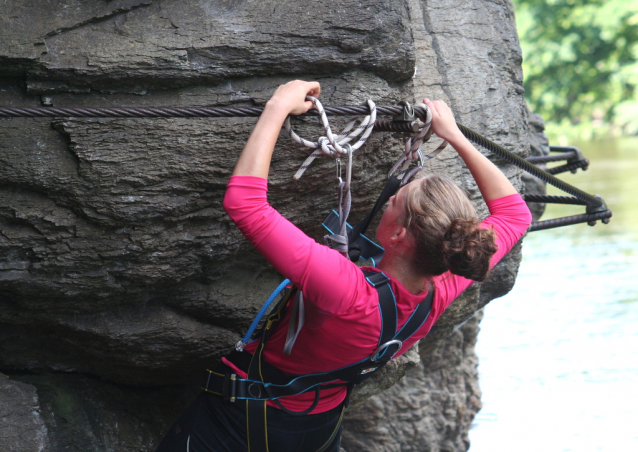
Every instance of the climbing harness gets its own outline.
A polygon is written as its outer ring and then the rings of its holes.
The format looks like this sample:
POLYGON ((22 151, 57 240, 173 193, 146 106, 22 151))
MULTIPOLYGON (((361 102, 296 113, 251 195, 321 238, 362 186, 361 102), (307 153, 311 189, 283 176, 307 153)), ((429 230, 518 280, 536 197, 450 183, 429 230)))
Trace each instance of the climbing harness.
MULTIPOLYGON (((433 289, 429 290, 428 295, 419 304, 405 323, 399 329, 396 303, 389 279, 383 272, 363 271, 366 281, 377 290, 379 301, 378 307, 381 320, 381 329, 377 347, 370 356, 354 364, 327 372, 303 375, 287 375, 264 361, 263 354, 269 335, 284 317, 291 304, 293 298, 299 293, 294 287, 287 289, 267 319, 261 331, 257 348, 253 354, 234 352, 227 358, 235 365, 246 370, 247 378, 241 378, 233 373, 224 373, 208 370, 208 376, 203 390, 218 395, 231 402, 246 402, 249 448, 250 452, 259 452, 267 450, 266 403, 271 400, 281 409, 290 414, 302 415, 311 413, 319 402, 321 389, 340 387, 347 387, 348 396, 354 386, 362 382, 384 366, 399 352, 404 342, 417 332, 423 325, 429 316, 434 293, 433 289), (278 399, 311 391, 315 392, 314 400, 310 407, 301 412, 294 412, 285 408, 278 399)), ((323 447, 328 447, 339 428, 338 424, 330 439, 323 447)), ((347 396, 341 412, 347 407, 347 396)))

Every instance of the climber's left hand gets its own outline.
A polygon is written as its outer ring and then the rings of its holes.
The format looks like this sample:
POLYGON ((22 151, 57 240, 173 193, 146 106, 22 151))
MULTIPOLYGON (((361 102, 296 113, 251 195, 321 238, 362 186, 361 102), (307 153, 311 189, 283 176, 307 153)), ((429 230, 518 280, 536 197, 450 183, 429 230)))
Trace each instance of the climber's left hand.
POLYGON ((295 80, 282 85, 280 85, 267 103, 267 107, 273 107, 288 114, 297 115, 305 113, 310 109, 314 108, 314 104, 310 101, 306 101, 306 96, 319 97, 321 90, 319 82, 308 82, 299 80, 295 80))

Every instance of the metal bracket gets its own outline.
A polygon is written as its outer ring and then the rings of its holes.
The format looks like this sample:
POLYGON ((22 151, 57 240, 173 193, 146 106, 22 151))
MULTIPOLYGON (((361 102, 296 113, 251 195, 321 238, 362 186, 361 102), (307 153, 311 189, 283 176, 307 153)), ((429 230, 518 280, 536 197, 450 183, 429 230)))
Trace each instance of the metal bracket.
MULTIPOLYGON (((567 160, 566 164, 571 164, 583 161, 587 161, 587 164, 586 164, 580 168, 584 171, 588 169, 588 162, 586 158, 580 149, 574 146, 550 146, 550 152, 574 152, 574 156, 567 160)), ((571 174, 576 174, 578 169, 576 168, 571 170, 571 174)))
MULTIPOLYGON (((600 206, 595 206, 587 205, 586 210, 586 214, 593 214, 609 210, 606 204, 603 199, 600 195, 595 194, 594 197, 600 199, 602 203, 600 206)), ((603 224, 607 224, 610 222, 610 218, 606 218, 601 220, 603 224)), ((590 221, 588 223, 589 226, 595 226, 596 220, 590 221)))
POLYGON ((402 122, 410 122, 418 120, 415 114, 414 110, 410 103, 406 101, 401 101, 397 104, 404 106, 403 110, 400 114, 393 116, 392 120, 402 122))

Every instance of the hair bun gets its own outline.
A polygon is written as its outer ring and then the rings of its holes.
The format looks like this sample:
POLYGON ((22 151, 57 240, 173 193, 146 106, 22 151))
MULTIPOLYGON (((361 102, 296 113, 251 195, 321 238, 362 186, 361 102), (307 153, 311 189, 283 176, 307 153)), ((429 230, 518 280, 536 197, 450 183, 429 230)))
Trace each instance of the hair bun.
POLYGON ((441 255, 451 273, 477 281, 482 281, 486 279, 491 258, 497 250, 495 242, 495 232, 491 229, 481 228, 476 220, 467 220, 458 218, 453 220, 445 234, 441 246, 441 255))

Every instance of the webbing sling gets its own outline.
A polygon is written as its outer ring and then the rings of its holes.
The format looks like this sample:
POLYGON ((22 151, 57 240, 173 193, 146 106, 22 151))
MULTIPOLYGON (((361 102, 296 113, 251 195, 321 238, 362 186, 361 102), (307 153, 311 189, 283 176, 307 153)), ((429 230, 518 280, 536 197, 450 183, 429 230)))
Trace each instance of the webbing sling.
MULTIPOLYGON (((315 408, 319 400, 320 389, 341 386, 348 386, 348 393, 353 386, 360 383, 382 367, 401 349, 402 343, 418 331, 428 318, 433 298, 434 291, 430 290, 427 296, 416 308, 401 329, 397 332, 398 318, 396 301, 387 276, 381 272, 365 271, 366 281, 378 290, 379 308, 381 319, 381 330, 377 348, 371 356, 354 364, 328 372, 305 375, 287 375, 265 362, 263 356, 269 332, 285 316, 286 306, 296 290, 290 290, 279 303, 267 320, 262 330, 260 343, 252 356, 247 353, 232 353, 230 360, 241 368, 247 368, 247 379, 237 378, 235 374, 224 375, 210 370, 205 390, 222 396, 230 401, 245 400, 246 405, 249 452, 268 452, 266 409, 266 402, 271 399, 287 412, 297 414, 308 414, 315 408), (315 391, 315 401, 307 410, 295 413, 285 409, 279 402, 279 398, 311 391, 315 391)), ((323 450, 329 446, 329 441, 318 450, 323 450)), ((331 439, 335 436, 340 425, 337 425, 331 439)), ((339 423, 343 416, 344 403, 339 423)))
MULTIPOLYGON (((390 198, 397 192, 401 185, 401 180, 394 176, 390 176, 375 204, 367 216, 353 227, 347 224, 348 238, 348 258, 355 263, 360 257, 366 260, 372 260, 374 266, 376 266, 383 256, 384 249, 363 235, 376 215, 390 198)), ((339 215, 333 210, 322 223, 325 228, 332 233, 339 230, 339 215)))

